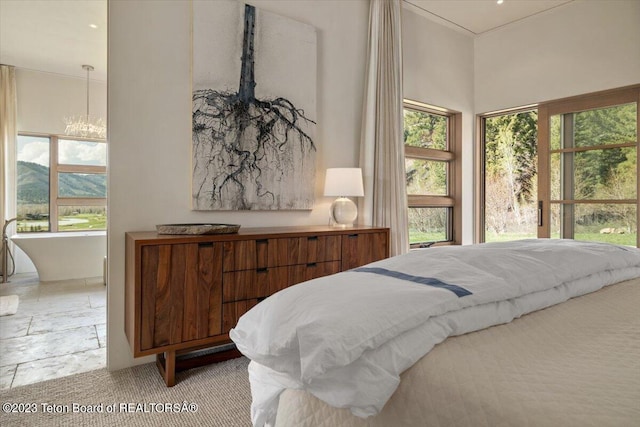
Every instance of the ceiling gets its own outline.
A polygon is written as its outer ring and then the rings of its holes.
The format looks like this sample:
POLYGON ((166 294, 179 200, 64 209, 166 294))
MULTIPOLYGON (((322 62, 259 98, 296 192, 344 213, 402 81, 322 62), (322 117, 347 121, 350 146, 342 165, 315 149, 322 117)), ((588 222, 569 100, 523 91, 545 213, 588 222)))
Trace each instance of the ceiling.
POLYGON ((22 68, 71 76, 86 77, 86 71, 81 68, 83 64, 92 65, 95 69, 91 74, 91 79, 106 81, 107 75, 107 0, 0 0, 0 63, 16 66, 22 68), (98 26, 93 29, 90 25, 98 26))
MULTIPOLYGON (((93 80, 107 81, 107 0, 0 0, 0 63, 12 65, 22 68, 71 76, 86 77, 86 71, 81 68, 83 64, 93 65, 95 69, 90 75, 93 80)), ((403 0, 406 7, 432 19, 439 21, 471 35, 477 35, 562 5, 573 0, 504 0, 503 4, 498 5, 496 0, 403 0)))
POLYGON ((403 0, 406 6, 422 15, 446 22, 456 28, 473 35, 478 35, 515 22, 573 1, 574 0, 503 0, 503 4, 498 4, 496 0, 403 0))

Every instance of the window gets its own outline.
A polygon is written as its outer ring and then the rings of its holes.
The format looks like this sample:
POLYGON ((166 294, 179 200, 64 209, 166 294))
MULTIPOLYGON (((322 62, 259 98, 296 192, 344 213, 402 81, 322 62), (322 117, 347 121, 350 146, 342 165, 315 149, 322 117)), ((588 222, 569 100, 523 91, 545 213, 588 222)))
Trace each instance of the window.
POLYGON ((537 209, 537 110, 521 110, 482 117, 482 129, 481 175, 483 179, 483 203, 481 213, 484 225, 479 230, 482 234, 480 240, 486 242, 505 241, 537 237, 538 214, 537 209))
POLYGON ((21 233, 47 231, 102 230, 106 229, 106 168, 107 150, 105 141, 75 139, 50 135, 39 135, 19 134, 17 141, 17 211, 19 219, 16 230, 21 233))
POLYGON ((424 247, 434 243, 461 243, 460 238, 461 219, 460 214, 460 175, 459 158, 461 114, 409 100, 404 101, 404 125, 405 163, 408 201, 409 239, 411 248, 424 247))
POLYGON ((541 168, 548 171, 547 190, 539 199, 544 213, 541 229, 547 237, 599 241, 632 246, 638 246, 637 224, 638 220, 638 166, 637 162, 638 106, 640 88, 632 88, 591 95, 564 102, 551 102, 540 107, 540 127, 544 129, 544 138, 541 130, 540 149, 546 154, 541 159, 541 168))
POLYGON ((479 165, 477 179, 478 208, 477 241, 509 240, 527 237, 576 239, 638 246, 640 241, 637 231, 638 217, 638 164, 637 159, 640 85, 590 94, 540 104, 536 110, 524 110, 480 116, 480 124, 482 140, 479 149, 479 165))

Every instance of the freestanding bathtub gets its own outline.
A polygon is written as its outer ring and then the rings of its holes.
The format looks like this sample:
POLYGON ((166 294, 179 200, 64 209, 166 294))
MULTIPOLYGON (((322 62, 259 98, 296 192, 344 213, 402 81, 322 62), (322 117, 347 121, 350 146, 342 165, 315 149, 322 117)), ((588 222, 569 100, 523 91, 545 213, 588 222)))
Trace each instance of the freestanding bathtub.
POLYGON ((106 231, 95 231, 81 232, 71 232, 16 234, 10 238, 31 260, 35 266, 39 276, 39 281, 53 281, 103 276, 104 270, 104 261, 107 249, 106 238, 106 231))

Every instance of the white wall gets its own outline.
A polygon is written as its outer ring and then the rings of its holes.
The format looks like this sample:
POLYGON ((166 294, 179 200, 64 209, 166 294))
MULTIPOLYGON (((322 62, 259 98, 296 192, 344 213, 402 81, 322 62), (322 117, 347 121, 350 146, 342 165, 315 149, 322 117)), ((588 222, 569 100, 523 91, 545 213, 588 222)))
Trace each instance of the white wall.
POLYGON ((403 89, 405 98, 461 112, 462 116, 462 234, 462 244, 473 243, 473 162, 474 96, 473 89, 474 43, 473 38, 428 19, 415 13, 406 7, 403 11, 403 89))
MULTIPOLYGON (((64 134, 65 126, 64 119, 69 116, 86 114, 86 79, 24 69, 16 67, 16 87, 18 103, 17 128, 19 132, 24 132, 50 134, 64 134)), ((107 86, 105 82, 90 80, 90 115, 96 117, 100 117, 106 120, 107 99, 107 86)), ((15 273, 36 272, 35 267, 27 255, 18 247, 11 245, 15 255, 15 273)))
MULTIPOLYGON (((86 114, 86 79, 17 68, 16 73, 16 85, 18 101, 18 131, 52 134, 63 134, 65 129, 64 119, 69 116, 86 114)), ((90 80, 90 116, 101 117, 106 120, 106 108, 107 84, 103 82, 90 80)))
POLYGON ((310 2, 266 0, 252 2, 255 6, 315 26, 318 34, 317 115, 317 152, 316 206, 310 211, 254 212, 197 212, 191 210, 190 184, 191 174, 191 64, 190 3, 183 1, 125 1, 109 1, 109 68, 108 72, 109 154, 109 213, 108 366, 112 370, 151 360, 147 358, 133 360, 124 332, 124 235, 126 231, 153 230, 156 224, 182 222, 219 222, 240 223, 243 227, 308 224, 327 224, 330 199, 321 196, 326 167, 356 166, 358 157, 368 21, 368 2, 364 0, 310 2))
POLYGON ((514 107, 581 94, 640 83, 640 0, 577 0, 552 10, 501 28, 477 37, 475 43, 475 111, 479 113, 514 107))

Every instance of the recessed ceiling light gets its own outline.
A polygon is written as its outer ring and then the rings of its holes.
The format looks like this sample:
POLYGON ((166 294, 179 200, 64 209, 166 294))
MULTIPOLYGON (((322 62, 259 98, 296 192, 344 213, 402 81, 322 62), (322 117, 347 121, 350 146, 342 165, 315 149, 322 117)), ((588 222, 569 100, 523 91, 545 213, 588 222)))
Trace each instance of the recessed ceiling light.
POLYGON ((90 27, 94 29, 96 29, 99 27, 95 24, 89 24, 89 28, 90 27))
POLYGON ((498 5, 503 4, 503 1, 505 0, 497 0, 497 4, 500 4, 498 5))

